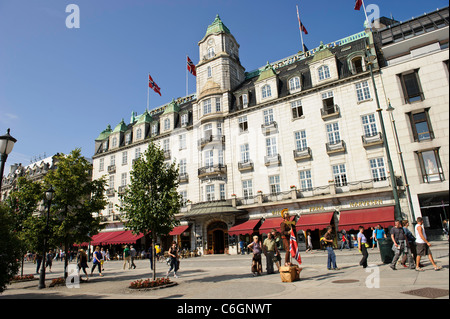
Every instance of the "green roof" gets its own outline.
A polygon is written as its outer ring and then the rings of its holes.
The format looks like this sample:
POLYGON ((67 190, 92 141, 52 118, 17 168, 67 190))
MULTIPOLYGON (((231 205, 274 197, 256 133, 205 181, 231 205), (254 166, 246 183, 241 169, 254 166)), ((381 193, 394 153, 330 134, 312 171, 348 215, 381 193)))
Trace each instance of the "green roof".
POLYGON ((310 63, 313 63, 317 61, 320 61, 326 58, 334 56, 333 54, 328 47, 324 45, 322 41, 321 42, 321 43, 314 55, 314 56, 310 63))
POLYGON ((271 77, 275 76, 276 74, 272 66, 268 61, 267 63, 263 70, 261 71, 257 80, 258 81, 264 80, 271 77))
POLYGON ((166 107, 163 114, 167 114, 175 112, 178 113, 180 109, 174 99, 173 99, 166 107))
POLYGON ((125 132, 127 130, 127 126, 124 121, 124 119, 122 119, 122 120, 115 128, 112 133, 123 132, 125 132))
POLYGON ((224 25, 220 18, 218 14, 217 14, 215 19, 212 24, 208 26, 207 31, 205 36, 212 34, 224 32, 225 33, 230 34, 230 30, 224 25))
POLYGON ((107 139, 112 132, 111 126, 109 124, 106 129, 101 132, 99 136, 98 136, 96 140, 103 140, 107 139))
POLYGON ((136 123, 134 124, 138 125, 136 124, 148 123, 152 121, 152 116, 148 113, 147 109, 138 119, 136 123))

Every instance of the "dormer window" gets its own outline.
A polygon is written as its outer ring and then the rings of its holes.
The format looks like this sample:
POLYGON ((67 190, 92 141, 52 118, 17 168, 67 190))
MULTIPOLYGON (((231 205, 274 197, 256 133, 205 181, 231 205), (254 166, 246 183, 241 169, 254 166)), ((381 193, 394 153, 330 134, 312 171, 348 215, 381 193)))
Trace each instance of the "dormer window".
POLYGON ((363 66, 362 57, 359 56, 354 58, 351 61, 352 70, 353 74, 357 74, 363 72, 364 72, 363 66))
POLYGON ((328 66, 327 65, 323 65, 318 69, 319 81, 327 79, 331 77, 330 75, 330 71, 328 66))
POLYGON ((115 136, 112 140, 112 147, 117 147, 117 139, 115 136))
POLYGON ((130 144, 131 142, 131 133, 127 133, 125 137, 125 141, 126 145, 130 144))
POLYGON ((164 129, 165 131, 170 130, 170 119, 166 118, 164 121, 164 129))
POLYGON ((296 91, 300 89, 301 87, 300 82, 300 78, 297 76, 292 78, 289 81, 289 88, 290 92, 296 91))
POLYGON ((137 139, 141 139, 142 137, 142 129, 140 128, 139 127, 136 131, 136 137, 137 139))
POLYGON ((261 90, 262 92, 262 99, 267 98, 272 96, 271 89, 270 85, 264 85, 261 90))
POLYGON ((152 134, 153 136, 158 134, 158 125, 156 122, 153 126, 152 124, 152 134))
POLYGON ((243 94, 239 97, 240 105, 244 108, 246 108, 248 105, 248 96, 247 94, 243 94))
POLYGON ((186 113, 187 114, 182 114, 181 117, 181 125, 182 127, 188 125, 188 114, 186 113))

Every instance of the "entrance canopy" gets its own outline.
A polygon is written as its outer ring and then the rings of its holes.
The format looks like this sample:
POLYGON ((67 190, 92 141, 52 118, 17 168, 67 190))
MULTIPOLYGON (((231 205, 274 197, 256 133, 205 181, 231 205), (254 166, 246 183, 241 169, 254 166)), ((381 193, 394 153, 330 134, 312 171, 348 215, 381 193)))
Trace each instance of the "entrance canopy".
POLYGON ((394 224, 395 219, 394 214, 394 206, 388 206, 384 207, 357 210, 341 211, 340 214, 339 229, 343 229, 347 230, 352 229, 357 230, 359 226, 363 226, 365 228, 378 226, 376 225, 380 224, 384 228, 395 225, 394 224))
POLYGON ((298 230, 302 230, 304 231, 308 229, 313 230, 318 229, 320 230, 325 228, 331 224, 333 218, 334 212, 328 212, 324 213, 317 213, 301 215, 300 216, 297 222, 296 226, 297 232, 298 230))
POLYGON ((230 236, 235 235, 240 235, 251 234, 254 232, 259 232, 257 231, 259 230, 255 229, 261 219, 251 219, 239 224, 232 227, 227 231, 230 236))
POLYGON ((173 228, 173 229, 169 234, 169 235, 174 236, 180 235, 181 234, 186 231, 189 227, 189 225, 184 225, 180 226, 177 226, 173 228))

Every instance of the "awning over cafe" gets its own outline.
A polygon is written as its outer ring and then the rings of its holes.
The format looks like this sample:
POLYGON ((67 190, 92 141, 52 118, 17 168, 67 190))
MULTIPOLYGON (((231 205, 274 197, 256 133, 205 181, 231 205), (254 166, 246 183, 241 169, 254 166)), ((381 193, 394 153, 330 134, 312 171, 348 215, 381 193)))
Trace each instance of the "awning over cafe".
POLYGON ((334 213, 335 212, 326 212, 324 213, 316 213, 301 215, 300 216, 296 224, 296 229, 297 231, 302 230, 304 231, 308 229, 313 230, 318 229, 320 230, 325 228, 331 224, 334 213))
POLYGON ((133 234, 131 230, 123 231, 123 232, 117 236, 107 240, 105 244, 113 244, 111 245, 118 244, 135 244, 137 240, 138 240, 144 236, 145 235, 141 233, 137 235, 133 234))
POLYGON ((169 235, 174 236, 180 235, 181 234, 186 231, 189 227, 189 225, 180 225, 182 226, 177 226, 173 228, 173 229, 169 234, 169 235))
POLYGON ((386 206, 375 208, 354 210, 342 211, 340 213, 340 220, 338 226, 340 230, 344 229, 347 230, 352 229, 357 230, 360 225, 366 228, 370 227, 374 227, 380 224, 384 228, 394 225, 395 218, 394 213, 394 206, 386 206))
POLYGON ((232 226, 228 231, 229 236, 235 235, 239 236, 237 235, 251 234, 254 232, 258 232, 256 228, 261 219, 251 219, 242 223, 232 226))
MULTIPOLYGON (((276 231, 280 232, 281 230, 281 223, 283 222, 283 218, 281 217, 277 217, 273 218, 267 218, 263 223, 259 230, 260 233, 268 233, 272 231, 272 229, 276 229, 276 231)), ((292 221, 295 217, 296 216, 292 216, 290 220, 292 221)))

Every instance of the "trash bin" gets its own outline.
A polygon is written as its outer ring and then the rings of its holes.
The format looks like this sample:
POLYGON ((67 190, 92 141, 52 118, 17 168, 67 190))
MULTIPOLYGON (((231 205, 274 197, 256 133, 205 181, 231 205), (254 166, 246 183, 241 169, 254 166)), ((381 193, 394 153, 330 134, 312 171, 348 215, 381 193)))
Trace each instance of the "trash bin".
POLYGON ((379 239, 378 242, 381 257, 381 261, 386 264, 388 264, 392 262, 394 256, 394 252, 392 249, 393 242, 391 238, 390 239, 389 237, 382 240, 379 239))

